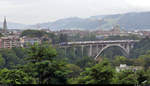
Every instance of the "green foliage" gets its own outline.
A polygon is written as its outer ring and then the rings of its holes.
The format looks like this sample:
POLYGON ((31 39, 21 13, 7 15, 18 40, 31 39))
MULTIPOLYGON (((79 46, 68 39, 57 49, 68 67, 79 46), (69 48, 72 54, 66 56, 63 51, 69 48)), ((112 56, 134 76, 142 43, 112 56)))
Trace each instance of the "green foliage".
POLYGON ((59 39, 59 43, 64 42, 68 42, 68 35, 66 34, 60 34, 59 39))
POLYGON ((52 39, 52 44, 56 44, 59 43, 59 36, 58 36, 53 33, 47 33, 48 37, 52 39))
POLYGON ((57 54, 55 49, 50 45, 46 44, 41 45, 37 44, 35 44, 31 46, 28 50, 29 58, 27 58, 27 61, 31 62, 27 64, 22 67, 23 70, 27 72, 27 73, 35 78, 37 83, 42 84, 63 84, 67 83, 67 77, 70 72, 67 68, 66 63, 66 62, 62 60, 63 61, 55 60, 54 58, 57 54))
POLYGON ((52 71, 51 74, 52 75, 48 78, 50 78, 49 83, 52 84, 67 84, 67 77, 68 75, 71 71, 67 69, 66 63, 62 61, 54 61, 51 65, 51 69, 48 71, 52 71))
POLYGON ((34 79, 32 77, 28 76, 29 75, 21 70, 13 70, 3 69, 1 70, 0 71, 0 83, 3 84, 26 84, 30 83, 33 84, 34 83, 34 79))
POLYGON ((30 69, 27 69, 31 64, 26 65, 26 68, 23 67, 24 71, 25 71, 31 75, 35 78, 37 83, 42 84, 63 84, 67 83, 67 76, 70 71, 67 69, 66 64, 65 62, 55 61, 49 61, 48 60, 41 62, 37 62, 30 67, 30 69))
POLYGON ((142 81, 143 81, 142 84, 150 84, 150 69, 148 69, 148 70, 141 74, 142 78, 141 82, 142 81), (146 79, 146 80, 143 79, 147 78, 146 79))
POLYGON ((123 70, 123 71, 116 73, 114 78, 113 79, 112 85, 113 84, 140 84, 140 85, 144 84, 145 81, 149 81, 149 78, 148 73, 143 70, 138 70, 135 72, 131 70, 123 70))
POLYGON ((25 36, 30 37, 39 37, 39 38, 45 35, 46 33, 46 32, 38 30, 25 30, 21 33, 21 37, 25 36))
POLYGON ((19 64, 19 59, 16 55, 14 51, 9 49, 4 49, 2 50, 1 48, 0 52, 5 61, 5 63, 3 67, 10 68, 12 68, 12 66, 16 66, 14 65, 19 64))
POLYGON ((144 67, 145 69, 145 70, 149 68, 150 64, 150 51, 146 51, 148 52, 144 55, 139 56, 139 58, 137 58, 138 64, 144 67))
POLYGON ((26 53, 25 48, 21 48, 17 47, 19 48, 12 48, 12 49, 15 53, 18 58, 22 59, 26 57, 27 57, 27 51, 26 53))
POLYGON ((144 82, 148 80, 149 76, 148 77, 148 72, 146 72, 143 70, 140 70, 136 71, 137 76, 138 84, 144 84, 144 82))
POLYGON ((34 63, 36 62, 40 62, 44 60, 52 60, 57 54, 56 50, 54 48, 53 49, 51 45, 46 44, 40 45, 36 43, 35 44, 31 46, 28 50, 28 53, 29 57, 27 59, 34 63))
POLYGON ((5 60, 2 56, 1 54, 0 57, 0 68, 3 68, 5 64, 5 60))
POLYGON ((116 74, 118 75, 115 77, 118 77, 113 80, 114 82, 112 83, 117 84, 138 84, 137 77, 135 73, 133 71, 129 70, 124 70, 126 71, 122 71, 116 74))
POLYGON ((74 64, 67 64, 66 67, 67 65, 67 70, 68 68, 71 72, 68 74, 68 78, 77 78, 80 74, 80 73, 82 70, 80 67, 74 64))
POLYGON ((112 79, 114 75, 114 71, 110 64, 110 63, 106 60, 102 61, 101 63, 97 64, 94 66, 90 68, 88 68, 83 72, 81 74, 78 80, 78 83, 83 84, 110 84, 112 81, 112 79))
POLYGON ((82 68, 91 67, 95 65, 96 63, 96 62, 93 58, 89 57, 84 57, 80 58, 77 58, 77 61, 76 59, 75 64, 82 68))
POLYGON ((102 57, 106 57, 112 60, 116 58, 116 56, 126 56, 125 52, 119 47, 115 46, 111 46, 113 47, 110 47, 104 50, 101 55, 102 57))
POLYGON ((57 54, 56 58, 61 59, 65 58, 66 56, 66 54, 65 49, 56 48, 57 54))
POLYGON ((90 33, 88 34, 84 36, 83 36, 82 40, 85 41, 93 41, 97 40, 96 37, 95 33, 90 33))
POLYGON ((130 53, 130 57, 135 58, 139 57, 141 55, 147 54, 146 53, 149 49, 150 51, 150 38, 148 37, 144 38, 140 41, 141 42, 135 43, 135 44, 133 49, 132 49, 130 53))
POLYGON ((1 32, 0 35, 0 37, 3 37, 4 36, 1 32))
POLYGON ((25 36, 30 37, 36 37, 41 38, 42 37, 46 37, 46 38, 42 40, 44 41, 50 41, 48 39, 50 38, 51 39, 53 44, 55 44, 59 42, 59 36, 57 36, 53 33, 48 33, 44 31, 38 30, 25 30, 21 33, 21 37, 25 36))
POLYGON ((116 56, 114 62, 112 63, 116 66, 119 66, 121 64, 126 64, 127 62, 127 58, 123 56, 116 56))

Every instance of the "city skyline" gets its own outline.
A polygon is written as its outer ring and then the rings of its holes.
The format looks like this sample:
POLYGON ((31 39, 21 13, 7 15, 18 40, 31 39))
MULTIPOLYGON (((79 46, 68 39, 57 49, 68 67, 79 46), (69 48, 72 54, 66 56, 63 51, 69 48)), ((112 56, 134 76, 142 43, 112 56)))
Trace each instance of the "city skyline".
POLYGON ((1 12, 0 17, 0 21, 3 21, 3 16, 6 16, 8 19, 8 21, 13 22, 25 24, 34 24, 42 22, 46 22, 53 21, 63 18, 70 17, 75 17, 73 16, 84 18, 91 16, 99 15, 112 14, 124 13, 131 12, 149 11, 150 5, 148 4, 150 1, 146 0, 60 0, 20 0, 22 1, 18 0, 1 0, 0 3, 0 8, 1 12))

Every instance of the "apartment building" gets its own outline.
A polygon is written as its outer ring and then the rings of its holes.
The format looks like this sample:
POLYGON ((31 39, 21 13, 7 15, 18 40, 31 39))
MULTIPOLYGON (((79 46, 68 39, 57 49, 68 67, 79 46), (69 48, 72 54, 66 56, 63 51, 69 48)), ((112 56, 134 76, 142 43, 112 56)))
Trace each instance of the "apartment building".
POLYGON ((0 48, 8 48, 19 47, 20 45, 19 37, 9 36, 7 37, 1 37, 0 40, 0 48))

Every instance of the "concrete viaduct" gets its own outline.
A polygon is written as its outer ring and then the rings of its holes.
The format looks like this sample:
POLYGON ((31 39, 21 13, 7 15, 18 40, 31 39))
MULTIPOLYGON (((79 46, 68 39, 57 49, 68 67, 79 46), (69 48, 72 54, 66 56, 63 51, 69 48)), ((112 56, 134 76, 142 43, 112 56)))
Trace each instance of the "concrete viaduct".
POLYGON ((123 52, 123 54, 127 57, 129 56, 130 50, 135 46, 133 45, 137 42, 139 42, 139 40, 110 40, 106 41, 84 41, 80 42, 82 41, 78 42, 68 42, 60 43, 61 48, 64 48, 66 53, 67 53, 67 48, 72 47, 74 48, 74 51, 76 51, 76 47, 80 47, 81 48, 81 52, 83 56, 84 49, 85 47, 88 48, 88 56, 93 57, 94 57, 95 60, 99 57, 104 50, 110 47, 111 47, 115 46, 120 47, 123 52))

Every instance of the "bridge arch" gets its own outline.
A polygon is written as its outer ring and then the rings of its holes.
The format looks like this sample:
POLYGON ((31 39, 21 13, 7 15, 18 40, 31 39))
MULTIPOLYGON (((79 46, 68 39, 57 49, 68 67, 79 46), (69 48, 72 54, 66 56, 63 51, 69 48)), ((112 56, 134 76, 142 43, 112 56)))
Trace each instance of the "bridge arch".
POLYGON ((125 56, 129 56, 129 51, 124 47, 119 44, 110 44, 108 45, 107 45, 101 49, 99 53, 96 55, 95 60, 99 57, 97 56, 100 56, 104 50, 108 49, 106 48, 115 47, 120 47, 122 49, 123 53, 125 56))

